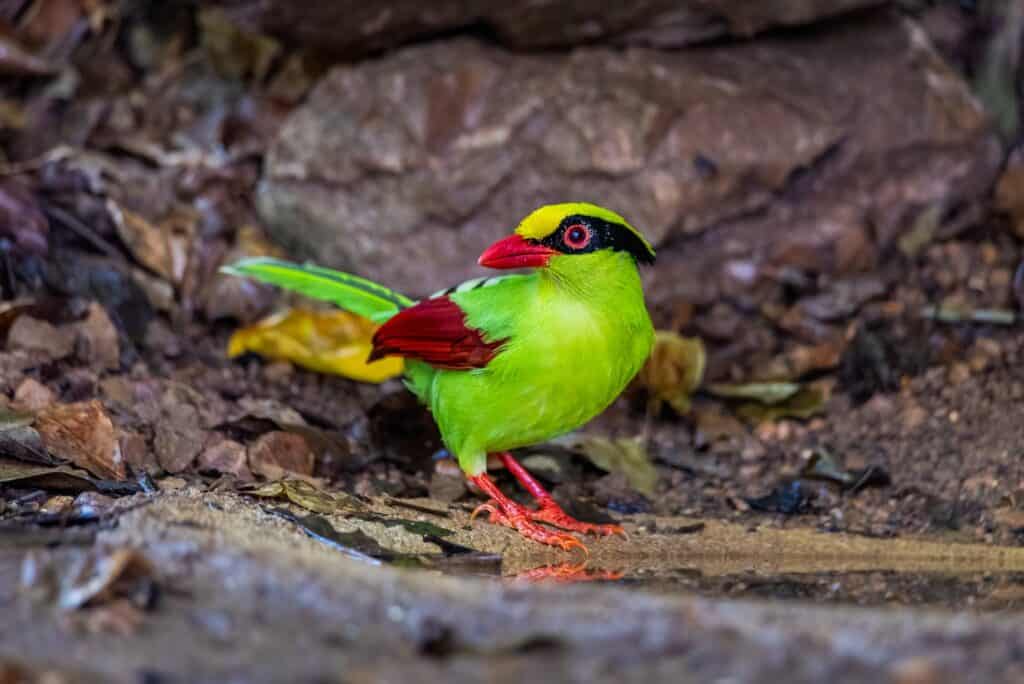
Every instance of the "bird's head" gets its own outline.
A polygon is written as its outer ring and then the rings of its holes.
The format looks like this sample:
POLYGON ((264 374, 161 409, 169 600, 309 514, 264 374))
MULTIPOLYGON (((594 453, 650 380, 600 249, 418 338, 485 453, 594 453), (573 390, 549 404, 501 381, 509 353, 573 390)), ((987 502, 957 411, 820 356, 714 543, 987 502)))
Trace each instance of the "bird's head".
POLYGON ((592 274, 601 264, 616 265, 630 262, 634 264, 652 264, 655 260, 655 251, 645 238, 620 215, 602 207, 586 203, 564 203, 540 207, 523 219, 513 234, 494 243, 479 258, 478 263, 485 267, 499 269, 540 268, 564 276, 592 274))

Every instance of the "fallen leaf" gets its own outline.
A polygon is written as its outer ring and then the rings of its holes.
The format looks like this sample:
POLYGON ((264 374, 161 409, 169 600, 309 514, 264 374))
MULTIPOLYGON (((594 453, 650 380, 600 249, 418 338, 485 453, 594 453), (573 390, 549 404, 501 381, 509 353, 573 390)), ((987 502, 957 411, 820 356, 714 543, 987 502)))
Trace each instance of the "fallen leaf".
POLYGON ((198 469, 202 472, 209 471, 233 475, 240 481, 250 481, 254 478, 247 464, 247 454, 245 446, 238 442, 227 439, 220 439, 207 446, 198 457, 198 469))
POLYGON ((203 429, 202 396, 190 388, 174 383, 166 387, 159 400, 159 417, 156 422, 155 430, 154 447, 159 464, 170 473, 180 473, 191 467, 206 442, 207 434, 203 429))
POLYGON ((735 385, 716 383, 706 387, 708 392, 717 396, 730 399, 752 399, 764 404, 776 404, 792 397, 800 391, 800 385, 796 383, 782 382, 769 382, 759 383, 755 382, 735 385))
POLYGON ((330 514, 340 512, 351 512, 361 510, 365 508, 363 504, 353 497, 342 492, 332 493, 317 488, 302 480, 287 479, 258 486, 244 488, 238 491, 244 494, 264 498, 283 498, 303 508, 317 513, 330 514))
POLYGON ((5 458, 0 458, 0 484, 17 484, 21 486, 36 486, 47 490, 81 492, 95 489, 95 482, 88 472, 80 469, 64 465, 47 465, 36 463, 31 463, 5 458))
POLYGON ((556 439, 551 442, 581 454, 597 467, 607 472, 623 474, 634 489, 647 496, 653 496, 658 477, 657 472, 650 460, 642 440, 635 438, 614 439, 584 434, 572 434, 556 439))
POLYGON ((651 409, 657 412, 662 402, 667 402, 679 415, 688 412, 690 408, 690 398, 702 381, 706 360, 706 354, 704 346, 700 339, 683 337, 671 331, 657 331, 652 353, 638 375, 638 382, 648 390, 652 402, 651 409))
POLYGON ((34 425, 47 449, 54 454, 75 464, 100 477, 118 480, 127 479, 127 469, 122 455, 113 423, 98 400, 86 402, 54 405, 37 414, 34 425))
POLYGON ((228 357, 235 358, 247 352, 256 353, 270 359, 291 361, 310 370, 339 375, 366 382, 379 383, 403 373, 403 362, 400 358, 388 357, 372 363, 366 361, 372 348, 371 339, 378 326, 363 318, 344 311, 317 311, 292 309, 271 316, 251 326, 238 330, 232 335, 228 348, 228 357))
POLYGON ((75 326, 80 341, 79 356, 88 362, 103 370, 117 370, 120 366, 120 344, 118 332, 102 304, 92 302, 89 306, 86 318, 75 326))
POLYGON ((863 489, 873 487, 883 487, 891 484, 891 479, 887 471, 880 466, 870 465, 862 469, 848 470, 840 466, 831 454, 821 449, 816 449, 801 472, 801 476, 810 479, 817 479, 835 483, 845 491, 855 493, 863 489))
POLYGON ((74 334, 67 326, 57 327, 45 321, 26 315, 21 315, 12 324, 7 337, 7 350, 20 350, 41 352, 52 360, 62 359, 70 355, 74 349, 74 334))
MULTIPOLYGON (((28 411, 35 412, 43 409, 56 401, 56 396, 53 391, 33 378, 29 377, 24 379, 17 387, 14 394, 14 403, 18 408, 28 411)), ((4 420, 0 417, 0 426, 4 425, 4 420)), ((33 420, 29 417, 29 423, 33 420)))
POLYGON ((751 508, 759 511, 789 515, 803 513, 809 511, 815 498, 815 494, 812 488, 800 480, 788 480, 776 486, 769 494, 761 497, 744 499, 751 508))
POLYGON ((173 212, 157 225, 152 223, 140 214, 119 205, 112 200, 108 200, 107 207, 120 238, 137 262, 172 284, 180 284, 185 275, 194 226, 186 221, 180 221, 173 212))
POLYGON ((58 465, 61 461, 51 456, 46 449, 39 434, 31 425, 35 417, 30 413, 16 412, 0 408, 0 456, 13 458, 23 461, 48 465, 58 465))
POLYGON ((315 455, 306 439, 301 435, 280 431, 271 431, 259 437, 248 449, 248 460, 251 471, 270 480, 280 480, 290 473, 310 477, 314 474, 315 455))
POLYGON ((360 530, 348 532, 340 532, 326 519, 316 513, 301 517, 283 509, 272 509, 268 512, 295 524, 308 536, 337 550, 352 558, 377 565, 384 561, 394 561, 398 555, 384 548, 374 539, 360 530))
POLYGON ((131 598, 138 608, 148 608, 156 582, 156 569, 142 552, 132 548, 120 548, 101 555, 91 555, 79 568, 73 568, 64 579, 58 599, 58 606, 63 609, 70 610, 93 606, 119 598, 131 598))
MULTIPOLYGON (((269 311, 278 297, 278 288, 246 278, 240 278, 217 272, 212 278, 202 296, 204 312, 209 320, 231 318, 244 323, 255 321, 269 311)), ((222 263, 233 263, 245 258, 256 257, 285 257, 284 253, 266 237, 262 230, 250 224, 245 224, 237 231, 235 243, 222 258, 222 263)))
POLYGON ((766 404, 755 402, 742 404, 737 409, 738 414, 753 423, 772 422, 785 418, 805 419, 823 412, 828 397, 826 392, 823 388, 816 386, 807 386, 784 401, 773 404, 766 404))

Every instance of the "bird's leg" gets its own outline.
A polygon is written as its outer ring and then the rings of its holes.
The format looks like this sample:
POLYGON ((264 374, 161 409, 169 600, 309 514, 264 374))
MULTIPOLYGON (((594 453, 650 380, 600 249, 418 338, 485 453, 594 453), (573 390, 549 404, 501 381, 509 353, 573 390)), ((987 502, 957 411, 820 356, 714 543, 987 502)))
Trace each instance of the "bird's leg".
POLYGON ((508 452, 502 452, 497 455, 505 467, 515 478, 537 501, 538 509, 534 511, 529 511, 532 520, 547 523, 566 530, 577 532, 602 536, 617 534, 625 535, 623 528, 616 524, 597 524, 580 521, 567 514, 554 500, 550 493, 508 452))
POLYGON ((504 525, 516 529, 521 535, 534 541, 568 550, 579 547, 586 553, 586 548, 579 539, 567 533, 549 529, 535 523, 532 519, 535 512, 513 501, 503 494, 494 482, 486 473, 475 476, 470 476, 469 480, 490 497, 489 501, 477 507, 473 512, 472 517, 482 512, 487 512, 492 523, 504 525))

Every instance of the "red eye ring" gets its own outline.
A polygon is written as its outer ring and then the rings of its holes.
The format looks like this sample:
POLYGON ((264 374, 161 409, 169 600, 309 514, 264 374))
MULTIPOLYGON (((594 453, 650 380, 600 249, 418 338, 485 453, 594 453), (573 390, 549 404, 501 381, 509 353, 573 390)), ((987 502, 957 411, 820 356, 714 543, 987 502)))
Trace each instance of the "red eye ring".
POLYGON ((564 244, 571 249, 576 250, 581 250, 585 248, 590 244, 592 237, 591 229, 586 224, 580 223, 568 225, 564 230, 562 239, 564 244))

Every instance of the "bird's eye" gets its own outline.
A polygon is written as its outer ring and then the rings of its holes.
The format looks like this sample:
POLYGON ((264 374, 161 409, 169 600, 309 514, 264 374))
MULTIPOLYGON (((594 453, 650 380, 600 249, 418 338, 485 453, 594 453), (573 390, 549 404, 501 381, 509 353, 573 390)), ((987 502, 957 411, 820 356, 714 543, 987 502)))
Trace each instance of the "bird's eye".
POLYGON ((581 250, 587 247, 591 241, 592 235, 590 228, 586 225, 581 223, 569 225, 565 230, 563 236, 563 241, 566 246, 574 250, 581 250))

